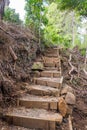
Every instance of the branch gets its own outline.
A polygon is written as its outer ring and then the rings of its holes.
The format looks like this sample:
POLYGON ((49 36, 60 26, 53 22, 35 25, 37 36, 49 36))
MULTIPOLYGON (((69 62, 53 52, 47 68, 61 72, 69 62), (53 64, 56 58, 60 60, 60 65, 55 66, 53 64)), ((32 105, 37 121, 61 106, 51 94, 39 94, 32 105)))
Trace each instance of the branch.
POLYGON ((16 55, 11 46, 9 46, 9 50, 15 62, 17 59, 18 59, 16 55))

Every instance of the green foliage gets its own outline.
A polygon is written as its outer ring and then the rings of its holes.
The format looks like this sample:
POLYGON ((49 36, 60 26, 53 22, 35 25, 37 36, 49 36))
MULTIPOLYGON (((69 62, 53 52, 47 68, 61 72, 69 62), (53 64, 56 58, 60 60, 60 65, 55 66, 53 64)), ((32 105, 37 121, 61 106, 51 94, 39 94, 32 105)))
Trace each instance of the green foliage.
POLYGON ((70 39, 69 35, 58 34, 57 29, 52 26, 53 25, 47 25, 49 26, 45 27, 44 33, 45 43, 46 46, 55 45, 60 45, 67 48, 68 47, 70 47, 71 41, 71 37, 70 39))
MULTIPOLYGON (((61 45, 60 44, 65 47, 71 47, 72 45, 72 29, 73 31, 72 24, 72 12, 63 11, 62 13, 57 7, 59 6, 55 3, 51 3, 53 4, 50 4, 50 6, 46 8, 47 12, 46 13, 46 17, 48 21, 48 22, 44 29, 44 37, 46 41, 46 43, 44 44, 48 45, 52 44, 52 45, 56 44, 59 45, 57 44, 61 45)), ((78 25, 79 27, 79 20, 77 16, 75 16, 74 27, 75 34, 76 36, 78 25)))
POLYGON ((40 48, 41 44, 41 43, 43 39, 43 29, 44 27, 47 23, 48 22, 45 16, 46 12, 45 7, 47 3, 46 0, 41 1, 43 0, 26 0, 26 4, 25 8, 26 12, 25 23, 26 26, 30 26, 28 27, 31 28, 34 32, 34 34, 38 37, 39 45, 40 48))
POLYGON ((70 10, 75 10, 76 11, 81 15, 87 16, 87 0, 56 0, 58 4, 60 9, 63 10, 67 9, 70 10))
POLYGON ((19 24, 22 23, 22 22, 19 17, 19 14, 15 12, 15 9, 11 9, 10 7, 6 7, 5 9, 4 16, 4 20, 7 21, 19 24))
POLYGON ((26 4, 25 8, 26 12, 26 17, 25 24, 30 27, 35 31, 35 34, 39 34, 39 41, 41 37, 41 40, 44 39, 45 45, 49 46, 50 45, 60 45, 60 44, 65 47, 72 47, 73 39, 75 44, 73 45, 77 45, 81 47, 84 46, 82 47, 86 46, 86 37, 84 43, 85 44, 81 44, 81 40, 80 35, 82 35, 78 33, 78 27, 81 27, 82 25, 80 16, 78 14, 87 16, 86 15, 87 11, 86 10, 87 3, 86 0, 50 0, 26 0, 26 4), (62 11, 58 10, 61 9, 62 11), (77 12, 79 13, 76 13, 77 12))
POLYGON ((43 12, 43 6, 42 8, 43 3, 42 5, 42 0, 26 0, 26 7, 25 5, 26 15, 25 24, 28 25, 38 27, 40 22, 41 9, 43 12))
POLYGON ((82 50, 81 48, 81 53, 84 57, 86 54, 86 49, 84 48, 82 50))
POLYGON ((44 67, 43 63, 39 62, 35 62, 32 67, 32 70, 44 70, 44 67))

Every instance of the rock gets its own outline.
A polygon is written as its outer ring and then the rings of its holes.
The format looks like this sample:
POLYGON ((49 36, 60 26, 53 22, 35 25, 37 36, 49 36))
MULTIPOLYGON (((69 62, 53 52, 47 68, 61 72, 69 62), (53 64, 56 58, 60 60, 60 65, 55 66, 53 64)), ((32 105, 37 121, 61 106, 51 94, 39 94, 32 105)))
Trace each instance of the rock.
POLYGON ((68 107, 64 99, 62 97, 59 99, 58 106, 59 111, 63 117, 65 117, 67 113, 67 109, 68 107))
POLYGON ((74 92, 73 88, 72 88, 66 84, 65 84, 62 90, 61 91, 61 95, 67 94, 69 92, 74 93, 74 92))
POLYGON ((76 99, 75 95, 70 92, 68 92, 65 98, 66 103, 69 104, 74 105, 76 101, 76 99))
POLYGON ((32 71, 31 75, 33 76, 31 77, 40 77, 40 72, 36 70, 37 71, 32 71))
POLYGON ((39 62, 35 62, 32 67, 32 70, 37 70, 41 71, 44 70, 44 66, 43 63, 39 62))
POLYGON ((68 105, 67 110, 67 115, 72 115, 73 109, 74 108, 70 105, 68 105))

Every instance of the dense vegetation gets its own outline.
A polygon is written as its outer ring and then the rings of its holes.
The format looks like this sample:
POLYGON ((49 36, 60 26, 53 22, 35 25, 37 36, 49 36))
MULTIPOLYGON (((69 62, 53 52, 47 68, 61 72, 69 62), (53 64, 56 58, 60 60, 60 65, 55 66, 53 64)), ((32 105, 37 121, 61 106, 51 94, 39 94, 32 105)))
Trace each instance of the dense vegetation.
POLYGON ((36 34, 38 34, 40 39, 43 38, 44 40, 45 45, 50 45, 57 44, 61 45, 60 44, 65 47, 72 47, 76 45, 78 45, 83 48, 86 47, 86 40, 87 42, 86 33, 86 28, 85 24, 87 23, 86 18, 86 8, 82 8, 85 6, 86 6, 86 0, 83 1, 85 2, 79 1, 79 5, 78 2, 78 0, 74 1, 68 0, 55 0, 54 2, 52 1, 48 1, 42 0, 44 1, 37 0, 29 1, 31 0, 26 0, 26 4, 25 8, 26 12, 26 18, 25 23, 27 26, 31 26, 31 28, 33 28, 36 34), (81 11, 79 11, 79 8, 81 8, 81 11))
POLYGON ((15 12, 15 9, 11 9, 10 7, 6 7, 4 13, 4 19, 5 21, 12 22, 18 24, 22 23, 22 22, 19 17, 19 14, 15 12))
MULTIPOLYGON (((87 46, 87 42, 86 44, 87 38, 86 36, 87 32, 87 25, 86 27, 87 21, 86 17, 87 13, 86 9, 87 5, 87 1, 85 0, 53 0, 55 1, 47 0, 25 0, 26 4, 25 5, 26 16, 25 17, 25 25, 32 29, 34 32, 37 37, 38 35, 39 41, 39 46, 42 42, 43 43, 48 46, 51 45, 60 45, 60 43, 63 47, 70 48, 71 48, 77 45, 82 48, 86 48, 87 46)), ((5 9, 4 18, 5 21, 8 21, 13 22, 18 24, 22 23, 22 22, 19 17, 19 14, 16 13, 15 10, 8 7, 8 8, 5 9)))
POLYGON ((87 15, 87 0, 56 0, 57 4, 58 3, 61 10, 65 10, 66 9, 71 10, 75 10, 77 13, 86 17, 87 15))

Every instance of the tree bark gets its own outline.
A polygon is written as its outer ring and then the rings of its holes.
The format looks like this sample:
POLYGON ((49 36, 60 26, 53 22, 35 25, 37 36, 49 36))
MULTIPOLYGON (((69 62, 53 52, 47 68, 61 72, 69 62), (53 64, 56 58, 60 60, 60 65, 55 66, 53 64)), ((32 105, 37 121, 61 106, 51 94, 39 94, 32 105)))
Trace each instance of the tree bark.
POLYGON ((5 4, 5 0, 1 0, 0 3, 0 19, 3 19, 4 13, 5 4))
POLYGON ((3 19, 5 6, 8 6, 10 2, 9 0, 0 0, 0 20, 3 19))

